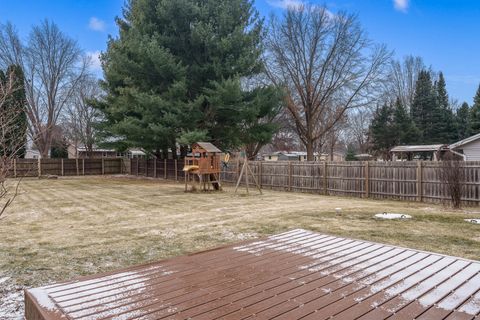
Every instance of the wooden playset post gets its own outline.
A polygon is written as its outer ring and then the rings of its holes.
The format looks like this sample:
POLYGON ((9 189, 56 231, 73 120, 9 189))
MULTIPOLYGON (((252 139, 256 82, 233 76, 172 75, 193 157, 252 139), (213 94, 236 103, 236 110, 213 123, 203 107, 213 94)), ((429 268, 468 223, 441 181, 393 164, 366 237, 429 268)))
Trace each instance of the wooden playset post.
POLYGON ((247 158, 246 153, 244 150, 243 155, 244 153, 244 159, 243 163, 242 168, 239 175, 234 192, 236 193, 240 184, 242 178, 245 173, 246 192, 249 193, 249 176, 250 174, 253 179, 256 187, 260 193, 262 195, 262 191, 255 175, 251 169, 248 163, 248 156, 247 158))

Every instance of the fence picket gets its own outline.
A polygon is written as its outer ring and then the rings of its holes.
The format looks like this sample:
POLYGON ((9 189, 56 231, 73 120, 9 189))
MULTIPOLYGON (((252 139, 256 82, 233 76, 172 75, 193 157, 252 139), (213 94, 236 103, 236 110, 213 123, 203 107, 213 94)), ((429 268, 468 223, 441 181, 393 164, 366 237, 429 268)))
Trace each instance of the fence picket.
MULTIPOLYGON (((437 202, 451 202, 445 186, 440 177, 440 168, 441 162, 414 161, 396 162, 305 162, 301 161, 297 162, 278 161, 278 162, 259 161, 250 163, 252 169, 256 168, 256 173, 261 184, 262 188, 287 191, 318 193, 343 196, 366 197, 378 199, 392 199, 412 201, 437 202)), ((464 194, 462 200, 464 204, 480 205, 480 161, 468 161, 462 163, 465 171, 464 194)), ((228 164, 222 173, 224 182, 233 183, 237 182, 239 163, 235 162, 228 164)))

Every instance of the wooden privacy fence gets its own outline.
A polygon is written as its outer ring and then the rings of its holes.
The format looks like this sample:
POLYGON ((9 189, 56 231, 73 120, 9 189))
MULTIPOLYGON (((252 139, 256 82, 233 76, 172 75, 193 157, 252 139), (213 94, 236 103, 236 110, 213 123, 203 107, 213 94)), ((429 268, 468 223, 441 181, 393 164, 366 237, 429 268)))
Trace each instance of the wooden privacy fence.
POLYGON ((9 174, 10 177, 33 177, 45 175, 71 176, 80 175, 92 175, 115 174, 128 173, 123 162, 128 161, 121 158, 104 158, 102 159, 15 159, 11 167, 9 174))
MULTIPOLYGON (((384 199, 395 199, 413 201, 438 202, 449 202, 450 198, 445 184, 441 180, 441 162, 410 161, 406 162, 272 162, 258 161, 249 163, 262 188, 299 192, 309 192, 322 194, 384 199)), ((460 162, 465 174, 465 180, 463 184, 463 195, 462 200, 465 204, 476 205, 480 204, 480 161, 460 162)), ((241 162, 229 163, 223 171, 221 177, 223 181, 233 183, 237 181, 241 167, 241 162)))
POLYGON ((175 159, 137 159, 139 158, 130 160, 130 173, 133 175, 149 177, 156 178, 160 178, 176 180, 183 179, 184 177, 184 173, 183 169, 184 163, 183 159, 179 160, 175 159))

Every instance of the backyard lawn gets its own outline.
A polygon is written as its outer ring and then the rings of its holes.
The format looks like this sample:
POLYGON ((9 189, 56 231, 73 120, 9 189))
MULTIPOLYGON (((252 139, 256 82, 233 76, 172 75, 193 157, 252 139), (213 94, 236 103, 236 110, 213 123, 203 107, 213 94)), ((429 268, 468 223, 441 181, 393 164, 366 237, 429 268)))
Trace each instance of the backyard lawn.
POLYGON ((31 179, 22 181, 20 194, 0 221, 0 318, 21 317, 23 310, 23 288, 42 285, 83 275, 101 272, 206 249, 224 244, 276 233, 295 228, 302 228, 334 235, 369 240, 480 260, 480 225, 464 223, 463 218, 480 216, 477 208, 454 211, 438 205, 408 202, 371 200, 269 191, 265 190, 263 195, 253 192, 249 195, 234 195, 232 187, 218 193, 184 193, 182 183, 136 179, 121 177, 87 177, 52 180, 31 179), (384 211, 405 213, 414 216, 411 221, 377 221, 371 216, 384 211), (337 207, 343 208, 339 217, 334 212, 337 207))

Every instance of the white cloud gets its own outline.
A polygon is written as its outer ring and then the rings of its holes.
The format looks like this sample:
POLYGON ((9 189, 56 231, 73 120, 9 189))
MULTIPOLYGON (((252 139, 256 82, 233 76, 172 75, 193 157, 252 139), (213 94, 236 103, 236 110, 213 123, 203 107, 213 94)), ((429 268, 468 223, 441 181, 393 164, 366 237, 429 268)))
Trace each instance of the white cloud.
POLYGON ((97 50, 98 51, 90 51, 86 53, 90 61, 90 68, 94 71, 101 71, 102 69, 100 58, 100 56, 101 52, 97 50))
POLYGON ((409 0, 393 0, 394 4, 394 8, 398 11, 405 12, 407 12, 409 5, 409 0))
POLYGON ((272 6, 275 7, 284 9, 293 8, 297 8, 303 5, 305 5, 305 2, 301 0, 267 0, 267 3, 272 6))
POLYGON ((91 17, 89 21, 88 27, 92 30, 97 31, 105 31, 105 22, 95 17, 91 17))
MULTIPOLYGON (((275 7, 283 9, 292 9, 296 10, 303 6, 310 4, 308 1, 300 0, 267 0, 267 3, 272 6, 275 7)), ((335 14, 325 8, 325 12, 329 18, 334 18, 335 14)), ((323 8, 323 6, 320 6, 312 4, 313 9, 314 8, 323 8)))

